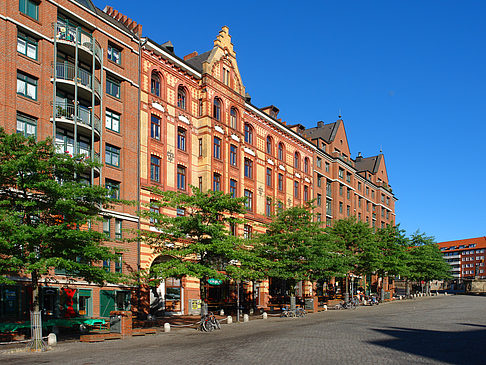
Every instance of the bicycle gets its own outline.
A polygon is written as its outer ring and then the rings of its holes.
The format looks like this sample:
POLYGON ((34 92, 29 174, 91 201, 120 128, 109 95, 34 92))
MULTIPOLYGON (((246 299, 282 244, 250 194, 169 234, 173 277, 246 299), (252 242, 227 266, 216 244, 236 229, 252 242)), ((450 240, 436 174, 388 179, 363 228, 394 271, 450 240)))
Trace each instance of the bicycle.
POLYGON ((286 306, 282 308, 281 318, 282 317, 296 317, 296 314, 294 310, 291 310, 286 306))
POLYGON ((198 330, 205 332, 211 332, 215 329, 221 329, 221 327, 220 323, 216 318, 212 312, 210 312, 210 313, 203 316, 202 317, 199 326, 198 330))
POLYGON ((296 316, 299 317, 305 317, 307 313, 305 309, 301 308, 297 308, 295 311, 296 316))

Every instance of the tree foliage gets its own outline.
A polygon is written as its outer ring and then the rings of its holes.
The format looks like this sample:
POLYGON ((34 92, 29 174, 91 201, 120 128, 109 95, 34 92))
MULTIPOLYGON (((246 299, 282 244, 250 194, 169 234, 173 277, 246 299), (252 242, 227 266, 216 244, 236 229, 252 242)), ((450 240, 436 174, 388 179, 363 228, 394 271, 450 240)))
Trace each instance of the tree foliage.
POLYGON ((258 236, 255 241, 255 249, 259 257, 263 257, 267 263, 266 274, 270 277, 288 280, 291 284, 301 280, 316 280, 334 275, 339 275, 343 273, 343 257, 338 251, 338 247, 332 242, 321 227, 321 223, 315 221, 311 205, 291 207, 285 210, 279 210, 270 223, 266 225, 266 232, 258 236))
POLYGON ((445 261, 441 252, 433 237, 417 231, 410 236, 409 269, 409 277, 413 280, 422 280, 426 281, 447 279, 451 278, 450 272, 451 268, 449 264, 445 261))
MULTIPOLYGON (((21 134, 7 134, 0 128, 0 261, 1 283, 11 283, 9 276, 15 276, 19 273, 30 274, 34 287, 34 295, 38 287, 38 281, 41 275, 52 276, 53 272, 52 268, 62 269, 88 281, 100 284, 107 282, 116 282, 120 279, 118 275, 107 272, 95 264, 100 261, 117 258, 113 252, 101 244, 105 235, 89 227, 101 211, 102 207, 110 203, 106 189, 100 186, 86 184, 81 177, 94 165, 86 161, 80 156, 72 157, 66 154, 57 154, 51 140, 36 142, 34 138, 27 139, 21 134)), ((34 304, 38 306, 38 298, 35 294, 34 304)))
POLYGON ((399 226, 390 226, 392 225, 379 229, 375 233, 375 239, 379 252, 379 262, 378 273, 382 276, 388 275, 397 276, 408 276, 410 272, 410 268, 408 264, 410 259, 409 254, 409 243, 404 230, 400 229, 399 226))
POLYGON ((155 230, 140 232, 144 240, 158 254, 165 256, 165 260, 153 264, 149 276, 153 279, 161 279, 169 277, 180 277, 186 275, 205 280, 209 278, 216 278, 251 279, 259 276, 257 268, 259 264, 259 260, 253 256, 250 247, 245 246, 245 241, 238 237, 231 234, 229 227, 242 222, 240 216, 246 212, 244 206, 245 198, 234 198, 230 195, 217 191, 202 192, 197 187, 191 187, 193 194, 171 191, 162 191, 157 188, 152 188, 152 192, 158 198, 150 204, 151 210, 145 210, 141 212, 142 216, 150 220, 155 230), (173 214, 177 209, 184 214, 180 215, 173 214))

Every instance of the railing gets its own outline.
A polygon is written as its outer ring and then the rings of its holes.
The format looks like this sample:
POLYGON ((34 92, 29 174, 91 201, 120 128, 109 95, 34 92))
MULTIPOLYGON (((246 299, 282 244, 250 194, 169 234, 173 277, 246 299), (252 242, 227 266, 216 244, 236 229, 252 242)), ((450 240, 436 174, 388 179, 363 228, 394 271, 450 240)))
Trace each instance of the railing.
MULTIPOLYGON (((67 62, 53 64, 53 70, 55 67, 55 73, 56 79, 71 81, 75 82, 76 73, 76 69, 75 65, 67 62)), ((92 76, 91 72, 85 70, 79 67, 77 69, 77 79, 78 83, 92 90, 93 90, 92 76)), ((94 91, 101 97, 101 83, 95 76, 94 81, 94 91)))
MULTIPOLYGON (((65 99, 61 101, 57 100, 55 104, 55 118, 62 118, 74 121, 75 111, 75 104, 65 99)), ((78 108, 77 122, 86 126, 93 127, 99 132, 101 131, 101 125, 100 118, 95 115, 94 118, 94 123, 92 123, 91 110, 88 108, 80 105, 78 108)))
POLYGON ((102 55, 102 50, 98 42, 96 41, 93 42, 93 36, 79 27, 75 27, 59 22, 53 24, 56 31, 56 38, 61 41, 68 42, 74 44, 78 43, 78 45, 83 46, 93 53, 93 43, 94 45, 94 52, 96 57, 100 60, 102 55))

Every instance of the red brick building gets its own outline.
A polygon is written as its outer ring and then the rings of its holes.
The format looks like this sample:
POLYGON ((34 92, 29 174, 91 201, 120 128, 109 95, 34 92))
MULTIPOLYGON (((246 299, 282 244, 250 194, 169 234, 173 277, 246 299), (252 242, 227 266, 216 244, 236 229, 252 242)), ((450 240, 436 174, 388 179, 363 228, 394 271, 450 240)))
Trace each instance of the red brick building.
POLYGON ((485 279, 486 277, 485 259, 486 245, 486 237, 482 237, 442 242, 438 243, 439 247, 443 254, 444 258, 451 266, 452 275, 454 279, 477 278, 485 279))
MULTIPOLYGON (((38 140, 54 137, 58 151, 73 154, 84 154, 88 157, 104 163, 103 168, 87 171, 84 177, 88 183, 108 185, 113 196, 136 201, 138 196, 137 180, 138 134, 137 122, 138 118, 139 40, 142 28, 126 17, 114 14, 110 16, 93 6, 90 0, 67 0, 51 1, 20 0, 0 2, 0 123, 6 131, 38 136, 38 140)), ((74 311, 86 316, 107 316, 110 310, 128 308, 131 300, 130 288, 120 286, 98 287, 67 276, 64 272, 56 271, 56 284, 45 281, 41 296, 42 309, 49 316, 63 316, 67 296, 74 298, 74 311)), ((136 207, 118 206, 114 210, 104 212, 105 221, 96 228, 104 230, 110 237, 106 244, 120 249, 119 261, 102 263, 106 270, 128 272, 137 270, 139 258, 136 244, 120 242, 126 234, 126 229, 137 228, 136 207)), ((14 277, 19 285, 0 288, 5 303, 0 310, 0 318, 24 318, 28 316, 30 288, 21 277, 14 277)))

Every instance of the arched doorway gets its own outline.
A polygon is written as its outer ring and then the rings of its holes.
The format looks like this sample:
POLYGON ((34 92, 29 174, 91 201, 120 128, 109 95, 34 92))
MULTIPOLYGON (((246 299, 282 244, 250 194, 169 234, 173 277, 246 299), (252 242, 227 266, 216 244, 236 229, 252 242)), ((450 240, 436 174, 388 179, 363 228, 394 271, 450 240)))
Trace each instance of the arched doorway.
MULTIPOLYGON (((167 314, 183 314, 184 310, 183 305, 183 291, 181 278, 174 278, 170 278, 162 279, 157 286, 152 286, 150 292, 150 314, 157 316, 161 316, 167 314)), ((173 258, 169 256, 164 256, 160 255, 152 263, 151 268, 155 265, 165 262, 173 258)))

